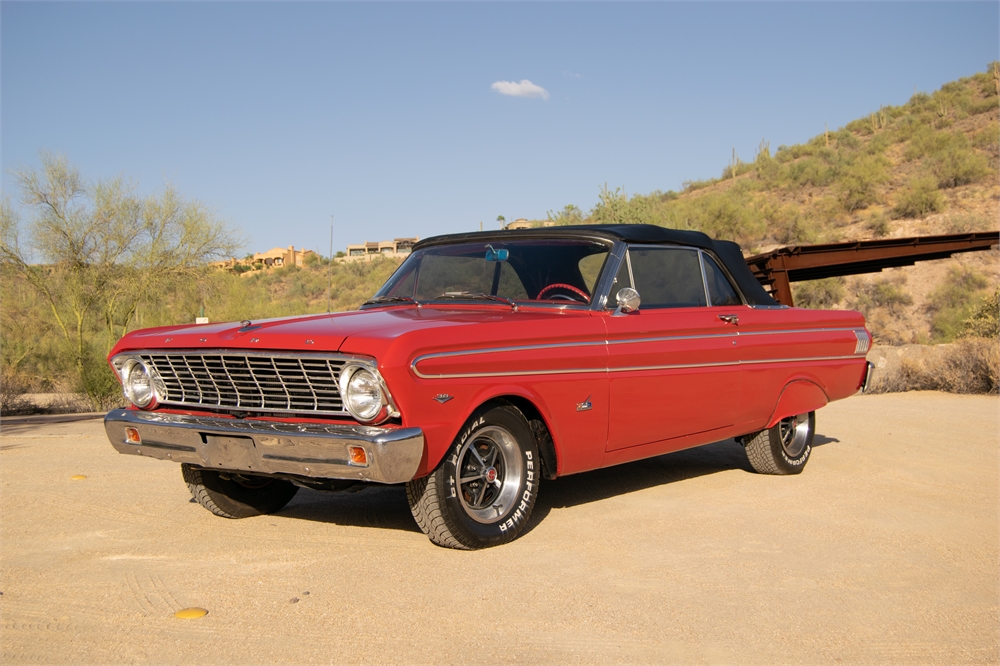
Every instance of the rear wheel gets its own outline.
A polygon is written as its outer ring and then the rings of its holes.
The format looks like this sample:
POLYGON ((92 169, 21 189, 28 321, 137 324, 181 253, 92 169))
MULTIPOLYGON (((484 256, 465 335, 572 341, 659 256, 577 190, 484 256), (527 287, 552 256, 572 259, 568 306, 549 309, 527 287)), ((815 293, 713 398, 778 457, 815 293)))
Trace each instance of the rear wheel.
POLYGON ((216 515, 232 519, 249 517, 276 512, 285 506, 296 494, 298 487, 288 481, 268 477, 210 470, 182 463, 182 474, 195 500, 205 508, 216 515))
POLYGON ((774 427, 759 432, 745 439, 745 448, 750 463, 758 473, 784 475, 800 473, 809 459, 815 432, 815 411, 780 420, 774 427))
POLYGON ((531 429, 521 412, 509 404, 503 403, 478 409, 465 425, 447 455, 430 475, 407 483, 407 497, 416 522, 434 544, 457 549, 477 549, 509 542, 518 536, 525 526, 536 499, 540 474, 537 448, 531 429))

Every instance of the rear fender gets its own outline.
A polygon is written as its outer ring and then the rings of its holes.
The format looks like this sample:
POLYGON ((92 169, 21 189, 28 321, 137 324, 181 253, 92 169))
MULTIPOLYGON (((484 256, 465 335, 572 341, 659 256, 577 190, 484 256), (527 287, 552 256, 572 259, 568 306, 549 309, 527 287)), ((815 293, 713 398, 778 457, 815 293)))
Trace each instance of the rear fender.
POLYGON ((783 419, 793 416, 810 412, 825 406, 829 401, 828 395, 816 384, 807 380, 796 380, 786 385, 778 399, 776 407, 766 427, 771 428, 783 419))

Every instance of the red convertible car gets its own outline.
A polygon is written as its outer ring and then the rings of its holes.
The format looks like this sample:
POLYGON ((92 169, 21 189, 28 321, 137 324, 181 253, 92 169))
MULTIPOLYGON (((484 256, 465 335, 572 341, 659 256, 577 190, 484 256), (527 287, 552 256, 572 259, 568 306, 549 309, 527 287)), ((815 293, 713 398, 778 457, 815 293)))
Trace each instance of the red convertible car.
POLYGON ((871 340, 860 313, 790 308, 776 304, 754 278, 735 243, 710 239, 705 234, 644 225, 563 227, 440 236, 421 241, 384 286, 357 311, 274 320, 145 329, 124 336, 108 357, 133 407, 108 412, 106 434, 119 452, 177 462, 195 499, 218 516, 236 518, 274 512, 286 505, 300 487, 334 491, 356 483, 404 484, 415 521, 435 544, 465 550, 514 540, 529 520, 542 481, 736 437, 756 471, 771 474, 798 474, 809 459, 815 428, 815 409, 864 389, 870 367, 864 359, 871 340))

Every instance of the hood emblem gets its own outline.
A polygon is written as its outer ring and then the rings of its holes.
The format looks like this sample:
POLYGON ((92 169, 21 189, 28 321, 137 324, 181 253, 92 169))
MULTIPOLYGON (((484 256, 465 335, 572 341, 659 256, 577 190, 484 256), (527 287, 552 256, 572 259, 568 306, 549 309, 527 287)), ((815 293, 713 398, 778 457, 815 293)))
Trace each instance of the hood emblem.
POLYGON ((453 399, 453 396, 446 394, 442 393, 434 397, 434 400, 442 404, 443 404, 453 399))
POLYGON ((576 411, 580 412, 584 411, 588 411, 592 409, 592 405, 591 401, 592 395, 584 401, 576 405, 576 411))

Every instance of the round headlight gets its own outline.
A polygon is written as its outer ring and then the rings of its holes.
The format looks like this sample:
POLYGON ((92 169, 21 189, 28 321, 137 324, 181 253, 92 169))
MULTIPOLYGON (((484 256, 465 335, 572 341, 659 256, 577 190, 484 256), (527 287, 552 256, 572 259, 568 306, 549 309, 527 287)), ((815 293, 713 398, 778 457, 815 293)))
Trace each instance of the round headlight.
POLYGON ((353 369, 348 369, 350 373, 346 382, 342 385, 343 401, 349 412, 360 421, 373 421, 380 413, 385 403, 384 397, 379 378, 371 371, 361 367, 353 369))
POLYGON ((142 408, 149 406, 155 397, 155 392, 151 375, 145 364, 138 360, 130 359, 124 366, 122 372, 122 382, 125 395, 136 406, 142 408))

